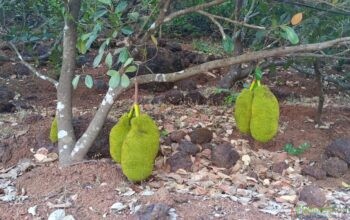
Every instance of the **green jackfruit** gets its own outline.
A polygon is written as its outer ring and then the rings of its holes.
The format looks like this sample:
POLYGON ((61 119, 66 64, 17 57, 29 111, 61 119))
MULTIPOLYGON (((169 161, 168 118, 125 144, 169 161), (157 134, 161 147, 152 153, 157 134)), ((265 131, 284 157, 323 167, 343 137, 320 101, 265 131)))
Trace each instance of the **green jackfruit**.
POLYGON ((122 115, 118 122, 111 130, 109 136, 110 150, 110 154, 113 160, 117 162, 117 163, 121 163, 121 149, 124 141, 127 135, 131 128, 130 122, 130 118, 127 112, 126 114, 122 115))
POLYGON ((250 133, 250 129, 251 109, 253 97, 253 92, 248 89, 243 89, 237 98, 235 106, 235 110, 234 115, 237 127, 238 128, 240 132, 248 134, 250 133))
POLYGON ((279 104, 276 98, 267 86, 260 86, 253 90, 254 95, 252 105, 252 110, 250 122, 250 126, 251 136, 258 141, 265 143, 272 139, 276 134, 278 130, 279 114, 279 104))
POLYGON ((152 173, 155 158, 157 155, 159 148, 159 138, 160 136, 158 128, 152 118, 145 114, 141 114, 131 119, 131 129, 127 135, 125 139, 122 147, 121 160, 122 170, 129 180, 136 182, 144 180, 149 177, 152 173))
POLYGON ((58 140, 58 130, 57 121, 56 117, 55 117, 51 124, 50 133, 50 134, 49 138, 52 143, 56 143, 58 140))

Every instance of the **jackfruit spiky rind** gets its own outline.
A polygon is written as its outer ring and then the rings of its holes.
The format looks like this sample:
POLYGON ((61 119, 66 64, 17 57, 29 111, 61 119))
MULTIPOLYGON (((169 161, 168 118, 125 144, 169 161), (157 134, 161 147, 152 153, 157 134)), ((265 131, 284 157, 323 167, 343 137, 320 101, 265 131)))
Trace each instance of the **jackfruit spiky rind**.
POLYGON ((49 138, 52 143, 54 143, 58 142, 58 130, 57 121, 56 117, 55 117, 51 124, 50 133, 49 138))
POLYGON ((121 163, 121 151, 123 143, 127 135, 131 128, 130 122, 130 118, 129 118, 127 113, 122 115, 118 122, 111 130, 109 135, 110 153, 111 156, 114 161, 118 163, 121 163))
POLYGON ((253 92, 248 89, 243 89, 237 98, 235 106, 235 110, 234 115, 237 127, 241 133, 249 134, 250 132, 250 128, 251 112, 253 96, 253 92))
POLYGON ((252 137, 256 140, 265 143, 271 140, 276 134, 278 130, 279 114, 279 104, 277 99, 267 86, 260 86, 253 90, 254 96, 252 104, 252 112, 250 122, 250 129, 252 137))
POLYGON ((141 114, 140 116, 134 117, 131 121, 131 129, 127 135, 123 144, 122 149, 122 153, 121 160, 122 170, 124 174, 130 181, 137 182, 147 179, 152 173, 155 158, 157 155, 159 148, 159 138, 160 136, 158 128, 152 118, 145 114, 141 114))

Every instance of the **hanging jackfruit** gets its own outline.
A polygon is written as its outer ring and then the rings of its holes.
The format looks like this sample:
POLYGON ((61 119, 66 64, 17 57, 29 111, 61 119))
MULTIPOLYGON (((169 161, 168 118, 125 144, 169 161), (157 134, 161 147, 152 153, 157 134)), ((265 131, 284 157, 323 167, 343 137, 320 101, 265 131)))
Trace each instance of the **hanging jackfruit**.
MULTIPOLYGON (((151 175, 153 169, 155 157, 156 157, 159 149, 159 136, 160 136, 158 128, 152 118, 145 114, 140 114, 140 116, 137 112, 135 117, 131 119, 131 128, 124 141, 121 151, 121 163, 123 172, 127 177, 130 181, 140 181, 144 180, 151 175)), ((137 110, 134 111, 138 112, 137 110)))
POLYGON ((253 98, 251 110, 250 129, 252 137, 258 141, 263 142, 267 142, 273 138, 276 134, 278 130, 279 112, 279 106, 278 101, 276 98, 267 86, 257 86, 253 91, 253 98))
POLYGON ((237 127, 241 133, 249 134, 250 132, 250 126, 251 112, 251 108, 253 97, 253 92, 248 89, 243 89, 237 98, 235 105, 235 110, 234 115, 237 127))
POLYGON ((132 114, 124 113, 126 114, 122 115, 118 122, 111 130, 109 135, 110 153, 112 159, 118 163, 121 163, 121 149, 124 141, 131 127, 130 122, 132 115, 132 114))
POLYGON ((58 140, 58 134, 57 121, 56 117, 55 117, 51 124, 50 133, 49 138, 52 143, 56 143, 58 140))

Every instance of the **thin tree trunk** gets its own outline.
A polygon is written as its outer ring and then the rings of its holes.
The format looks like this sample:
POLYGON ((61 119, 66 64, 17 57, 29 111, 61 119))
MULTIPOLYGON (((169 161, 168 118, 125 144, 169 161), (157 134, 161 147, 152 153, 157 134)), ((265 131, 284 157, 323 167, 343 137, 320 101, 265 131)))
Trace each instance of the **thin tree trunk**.
MULTIPOLYGON (((238 76, 241 76, 242 72, 241 64, 239 64, 231 67, 229 71, 219 82, 218 86, 221 88, 226 88, 226 89, 230 88, 235 80, 238 76)), ((234 55, 240 55, 243 53, 242 36, 241 30, 243 28, 237 25, 234 28, 234 34, 238 33, 234 40, 234 47, 235 45, 234 51, 234 55)), ((238 0, 236 1, 235 10, 235 20, 240 22, 240 18, 242 6, 244 1, 242 0, 238 0)))
POLYGON ((70 154, 76 142, 76 138, 74 132, 72 122, 72 80, 74 73, 76 62, 76 52, 77 30, 77 24, 81 1, 79 0, 71 0, 65 3, 67 14, 65 20, 65 25, 63 31, 64 35, 63 40, 63 59, 61 71, 59 80, 59 84, 57 88, 57 103, 56 116, 58 124, 58 141, 59 157, 59 161, 61 165, 65 165, 70 163, 70 154))
POLYGON ((313 64, 316 77, 316 81, 317 85, 319 98, 317 111, 315 121, 317 125, 322 125, 321 118, 323 110, 324 100, 324 95, 323 84, 322 75, 320 69, 320 60, 318 59, 316 59, 313 64))

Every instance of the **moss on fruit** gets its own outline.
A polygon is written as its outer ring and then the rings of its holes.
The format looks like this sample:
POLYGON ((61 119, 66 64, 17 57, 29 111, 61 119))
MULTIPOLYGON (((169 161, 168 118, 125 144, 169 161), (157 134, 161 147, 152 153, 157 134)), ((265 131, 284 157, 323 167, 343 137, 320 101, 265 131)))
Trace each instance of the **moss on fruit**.
POLYGON ((250 133, 250 129, 251 109, 253 97, 253 92, 248 89, 243 89, 237 98, 235 106, 235 110, 234 115, 237 127, 241 133, 249 134, 250 133))
POLYGON ((252 137, 258 141, 263 142, 267 142, 273 138, 276 134, 278 130, 279 114, 279 104, 276 98, 267 86, 259 86, 253 90, 253 98, 251 110, 250 130, 252 137))
POLYGON ((124 141, 121 151, 121 160, 122 170, 129 180, 135 182, 144 180, 149 177, 152 173, 155 158, 158 152, 159 148, 159 136, 160 136, 158 128, 152 118, 145 114, 141 114, 131 119, 131 128, 124 141))
POLYGON ((55 117, 51 124, 50 133, 49 138, 52 143, 56 143, 58 140, 58 130, 57 121, 56 117, 55 117))

